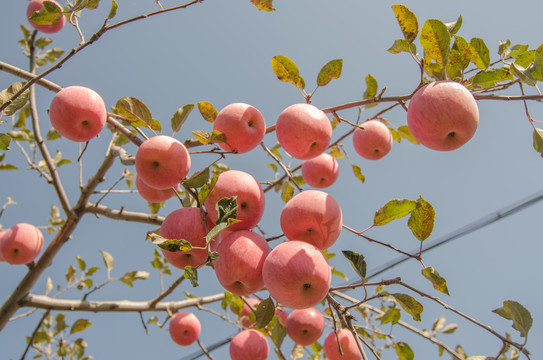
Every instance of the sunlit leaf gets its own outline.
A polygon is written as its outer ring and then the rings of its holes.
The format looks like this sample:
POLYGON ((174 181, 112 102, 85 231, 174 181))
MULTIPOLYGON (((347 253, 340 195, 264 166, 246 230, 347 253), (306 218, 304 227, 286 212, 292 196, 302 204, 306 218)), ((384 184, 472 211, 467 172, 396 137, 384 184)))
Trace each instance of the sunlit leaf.
POLYGON ((401 312, 398 308, 394 307, 392 307, 386 310, 383 314, 379 315, 376 319, 381 321, 381 325, 383 325, 390 322, 390 323, 395 324, 399 322, 401 318, 401 312))
POLYGON ((188 116, 193 109, 195 105, 193 104, 187 104, 177 110, 173 115, 171 121, 171 127, 174 132, 177 132, 185 122, 188 117, 188 116))
POLYGON ((376 212, 374 216, 374 226, 381 226, 386 224, 396 219, 398 219, 408 215, 416 208, 417 202, 412 200, 406 199, 395 199, 390 201, 379 209, 376 212))
POLYGON ((470 41, 472 56, 471 60, 478 68, 483 69, 487 69, 490 63, 490 59, 489 50, 485 43, 483 39, 479 38, 472 38, 470 41))
POLYGON ((514 79, 513 75, 505 68, 488 68, 480 71, 470 79, 471 84, 478 88, 485 88, 492 87, 496 85, 500 82, 509 81, 513 81, 514 79))
POLYGON ((448 30, 451 34, 451 35, 455 35, 459 30, 462 24, 462 16, 460 15, 456 22, 448 23, 445 24, 448 30))
POLYGON ((275 11, 275 9, 273 6, 273 0, 251 0, 251 3, 256 6, 259 10, 270 11, 275 11))
MULTIPOLYGON (((26 90, 9 105, 3 110, 2 115, 9 116, 13 115, 16 111, 22 108, 27 103, 29 96, 29 90, 26 90)), ((0 91, 0 106, 6 104, 12 97, 14 95, 21 90, 26 83, 25 81, 20 81, 10 85, 7 89, 0 91)))
POLYGON ((492 311, 506 319, 513 321, 513 328, 519 331, 521 336, 526 338, 529 331, 532 326, 533 321, 532 317, 530 313, 526 308, 516 301, 507 300, 503 302, 503 307, 492 311))
POLYGON ((193 287, 198 287, 198 278, 197 269, 191 266, 186 266, 184 269, 184 278, 188 279, 193 287))
POLYGON ((435 211, 432 205, 421 197, 420 196, 416 203, 416 207, 411 213, 411 215, 408 221, 408 226, 411 230, 414 235, 418 240, 423 241, 428 238, 431 234, 433 230, 435 219, 435 211))
POLYGON ((72 334, 83 331, 93 325, 86 319, 79 319, 75 321, 71 328, 70 333, 71 334, 72 334))
POLYGON ((198 108, 200 113, 204 119, 208 122, 213 123, 218 113, 217 111, 212 104, 208 102, 203 101, 197 103, 198 108))
POLYGON ((51 1, 44 1, 43 6, 40 10, 35 12, 28 18, 38 25, 51 25, 56 23, 63 17, 62 8, 58 5, 51 1))
POLYGON ((365 76, 366 89, 363 95, 364 99, 374 98, 377 94, 378 86, 377 80, 370 74, 369 74, 365 76))
POLYGON ((273 57, 271 61, 272 69, 278 79, 284 82, 288 82, 292 84, 297 87, 304 88, 305 86, 300 85, 304 85, 303 80, 299 75, 299 70, 296 64, 289 58, 281 55, 278 55, 273 57))
POLYGON ((112 5, 109 12, 107 19, 112 19, 116 16, 118 9, 118 5, 116 1, 114 0, 112 0, 112 5))
POLYGON ((105 265, 107 270, 109 271, 113 268, 114 264, 114 260, 113 256, 109 253, 105 251, 100 251, 103 259, 104 265, 105 265))
POLYGON ((533 146, 536 151, 540 153, 543 158, 543 129, 537 128, 535 128, 533 134, 533 146))
POLYGON ((357 179, 363 183, 365 182, 365 176, 363 175, 360 167, 356 165, 352 165, 352 168, 355 175, 357 179))
POLYGON ((186 180, 182 182, 183 187, 194 188, 199 188, 206 184, 208 182, 210 175, 209 167, 206 168, 200 171, 195 172, 191 177, 186 180))
POLYGON ((417 51, 415 43, 408 44, 406 40, 404 39, 398 39, 396 40, 395 40, 392 46, 387 49, 387 51, 393 54, 397 54, 403 52, 410 52, 415 55, 417 51))
POLYGON ((423 311, 423 305, 416 300, 412 297, 408 295, 399 293, 389 294, 394 297, 404 310, 412 316, 414 321, 421 321, 421 316, 420 316, 423 311))
POLYGON ((435 289, 445 294, 450 295, 447 287, 447 283, 445 279, 432 267, 427 267, 423 269, 422 270, 422 275, 429 280, 430 280, 434 288, 435 289))
POLYGON ((534 61, 531 70, 531 74, 533 78, 539 81, 543 81, 543 44, 536 48, 534 61))
POLYGON ((429 65, 433 61, 442 66, 443 66, 447 63, 448 59, 451 36, 445 25, 441 20, 433 19, 428 19, 422 26, 420 37, 420 42, 424 50, 424 55, 425 65, 429 65))
MULTIPOLYGON (((153 119, 150 111, 144 103, 138 99, 133 97, 123 97, 116 102, 115 109, 118 114, 122 116, 131 122, 136 123, 141 122, 147 126, 151 126, 153 119)), ((134 126, 138 126, 135 123, 134 126)))
POLYGON ((138 280, 143 280, 148 278, 150 274, 145 271, 137 270, 135 271, 130 271, 128 272, 119 279, 121 282, 131 287, 133 287, 133 281, 138 280))
POLYGON ((399 24, 405 39, 408 43, 412 43, 417 36, 418 32, 418 22, 416 17, 414 13, 409 10, 405 5, 392 5, 392 8, 399 24))
POLYGON ((394 348, 398 356, 399 360, 413 360, 414 358, 414 353, 408 344, 404 342, 397 342, 399 343, 394 343, 394 348))
POLYGON ((342 252, 345 257, 347 258, 358 275, 362 278, 363 282, 365 282, 367 264, 366 263, 364 256, 355 252, 351 251, 343 250, 342 252))

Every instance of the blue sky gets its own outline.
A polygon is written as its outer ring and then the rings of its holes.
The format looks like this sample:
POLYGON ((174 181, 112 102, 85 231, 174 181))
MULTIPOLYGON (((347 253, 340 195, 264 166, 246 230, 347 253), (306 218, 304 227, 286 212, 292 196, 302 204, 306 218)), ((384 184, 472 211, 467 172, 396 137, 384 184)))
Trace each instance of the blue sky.
MULTIPOLYGON (((331 59, 344 58, 342 77, 316 92, 312 104, 323 108, 361 99, 365 89, 364 76, 372 74, 388 96, 409 94, 419 83, 418 65, 406 54, 392 55, 385 50, 402 35, 391 8, 392 0, 368 3, 350 0, 338 2, 319 0, 275 1, 276 12, 260 12, 247 1, 206 1, 200 5, 139 21, 112 31, 80 53, 49 77, 61 86, 82 85, 98 91, 110 108, 122 96, 132 96, 144 101, 169 135, 169 121, 173 113, 184 104, 208 100, 218 110, 232 102, 246 102, 260 109, 269 126, 286 106, 304 100, 293 86, 278 81, 270 66, 272 56, 286 55, 296 62, 309 90, 314 88, 318 70, 331 59)), ((480 125, 474 138, 461 149, 444 154, 405 142, 395 143, 389 156, 374 162, 357 157, 348 139, 343 142, 353 162, 361 167, 367 182, 357 182, 346 159, 340 159, 341 172, 338 182, 327 190, 341 204, 346 226, 361 230, 372 224, 374 211, 391 199, 424 197, 436 210, 436 224, 429 243, 487 215, 542 190, 543 160, 532 148, 532 129, 521 102, 479 101, 480 125)), ((410 260, 380 276, 384 278, 399 277, 502 332, 510 332, 516 341, 521 341, 509 322, 490 312, 509 299, 518 301, 531 311, 534 322, 527 344, 535 359, 542 354, 535 341, 543 336, 539 260, 541 249, 539 223, 543 204, 538 204, 423 255, 425 264, 434 267, 447 279, 450 296, 436 293, 420 274, 420 264, 410 260)), ((538 23, 541 5, 522 0, 506 7, 486 1, 404 1, 417 16, 420 24, 431 17, 452 23, 462 14, 463 24, 459 34, 467 39, 483 37, 495 61, 500 40, 537 47, 542 44, 538 23)), ((153 248, 144 235, 153 227, 86 217, 32 292, 43 293, 47 275, 62 287, 66 270, 79 254, 90 265, 103 267, 95 276, 97 282, 106 278, 99 250, 110 252, 116 260, 112 276, 121 276, 129 270, 150 270, 153 248)), ((197 350, 196 345, 184 349, 172 343, 166 328, 149 327, 150 335, 146 335, 138 314, 72 314, 69 319, 88 318, 94 325, 82 334, 89 344, 88 353, 96 359, 122 358, 149 359, 178 359, 197 350)), ((0 220, 4 229, 20 221, 46 225, 51 204, 58 204, 50 187, 34 172, 26 169, 19 151, 14 145, 4 161, 19 164, 20 172, 3 172, 0 201, 11 195, 19 205, 9 207, 0 220)), ((450 345, 462 344, 469 355, 495 356, 500 346, 496 338, 423 299, 425 307, 420 328, 430 328, 439 314, 460 326, 456 333, 440 338, 450 345)), ((18 44, 21 23, 25 24, 26 1, 9 1, 0 12, 2 61, 27 69, 27 64, 18 44)), ((344 232, 332 250, 339 255, 331 262, 352 280, 357 276, 339 253, 346 248, 364 254, 370 270, 396 258, 397 254, 344 232)), ((0 334, 0 347, 3 358, 19 358, 38 317, 34 315, 10 323, 0 334)), ((155 272, 149 281, 135 283, 134 289, 116 283, 93 295, 95 300, 116 299, 147 300, 160 290, 155 272)), ((228 157, 224 162, 235 169, 251 172, 258 180, 268 180, 274 176, 267 164, 273 161, 261 151, 228 157)), ((383 227, 370 230, 367 235, 409 251, 419 246, 402 219, 383 227)), ((236 328, 201 310, 203 344, 208 345, 236 332, 236 328)), ((222 291, 210 268, 200 271, 200 287, 194 289, 186 282, 169 299, 183 299, 185 290, 201 297, 222 291)), ((261 228, 272 236, 280 233, 279 214, 283 204, 277 194, 269 192, 261 228)), ((159 9, 153 0, 119 0, 117 21, 159 9)), ((25 274, 25 269, 0 263, 2 301, 25 274)), ((108 136, 92 142, 85 156, 84 177, 88 177, 103 157, 108 136)), ((109 9, 109 1, 103 0, 100 9, 85 14, 80 23, 87 38, 100 26, 109 9)), ((109 196, 107 205, 145 212, 147 204, 135 194, 109 196)), ((71 165, 60 168, 69 197, 74 201, 79 190, 78 167, 71 165)), ((80 42, 76 30, 67 26, 61 33, 51 35, 55 46, 70 50, 80 42)), ((195 110, 176 137, 181 140, 191 137, 191 130, 212 130, 195 110)), ((432 344, 409 339, 418 359, 437 358, 437 349, 432 344)), ((38 104, 44 130, 49 128, 46 110, 54 94, 38 88, 38 104)), ((50 152, 58 150, 74 161, 78 146, 63 139, 50 143, 50 152)), ((396 108, 385 116, 396 126, 405 125, 405 111, 396 108)), ((215 160, 202 155, 194 156, 191 173, 215 160)), ((104 189, 118 178, 123 168, 119 163, 107 176, 104 189)), ((529 103, 532 118, 543 120, 540 103, 529 103)), ((10 74, 0 73, 1 89, 18 80, 10 74)), ((180 206, 171 199, 161 211, 163 216, 180 206)), ((354 122, 358 114, 356 108, 339 114, 354 122)), ((373 116, 383 106, 363 111, 362 119, 373 116)), ((226 347, 213 353, 216 359, 227 358, 226 347)), ((270 147, 277 141, 273 133, 263 140, 270 147)), ((64 296, 76 299, 82 295, 74 290, 64 296)), ((163 0, 164 7, 181 4, 172 0, 163 0)), ((333 137, 338 138, 347 127, 340 127, 333 137)), ((287 342, 283 348, 287 355, 293 345, 287 342)), ((390 350, 382 358, 395 358, 390 350)), ((175 269, 171 281, 182 273, 175 269)), ((8 124, 3 124, 0 132, 7 132, 8 124)), ((135 146, 128 145, 127 150, 135 153, 135 146)), ((520 94, 514 86, 508 93, 520 94)), ((47 245, 53 236, 45 234, 47 245)), ((334 286, 344 281, 336 277, 334 286)))

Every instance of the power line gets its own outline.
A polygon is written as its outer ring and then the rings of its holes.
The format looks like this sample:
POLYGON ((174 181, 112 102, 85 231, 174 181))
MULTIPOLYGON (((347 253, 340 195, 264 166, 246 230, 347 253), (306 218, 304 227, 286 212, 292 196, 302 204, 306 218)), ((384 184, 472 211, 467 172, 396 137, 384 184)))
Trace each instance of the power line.
MULTIPOLYGON (((506 206, 479 219, 444 236, 430 242, 430 245, 423 248, 421 254, 429 251, 466 235, 503 219, 535 204, 543 199, 543 189, 528 197, 506 206)), ((393 260, 384 264, 369 272, 365 279, 372 278, 398 265, 411 258, 406 256, 401 256, 393 260)), ((208 346, 208 351, 214 350, 226 344, 231 340, 232 336, 208 346)), ((204 355, 204 352, 200 350, 182 358, 179 360, 194 360, 204 355)), ((415 256, 419 254, 420 249, 418 248, 408 253, 415 256)), ((356 284, 360 280, 352 280, 348 285, 356 284)))

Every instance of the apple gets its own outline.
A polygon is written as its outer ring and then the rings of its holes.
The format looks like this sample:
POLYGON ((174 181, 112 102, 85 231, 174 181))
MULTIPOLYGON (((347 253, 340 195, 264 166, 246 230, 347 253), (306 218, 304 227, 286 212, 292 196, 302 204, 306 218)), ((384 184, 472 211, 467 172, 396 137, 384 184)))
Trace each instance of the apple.
POLYGON ((213 130, 219 131, 226 135, 227 143, 218 143, 224 150, 239 153, 239 154, 248 152, 258 146, 265 136, 266 130, 266 123, 261 113, 254 107, 248 104, 242 103, 233 103, 223 108, 218 114, 213 125, 213 130))
POLYGON ((43 234, 36 226, 26 223, 19 223, 5 231, 0 242, 0 254, 7 263, 14 264, 27 264, 32 262, 39 254, 43 247, 43 234))
POLYGON ((330 195, 325 192, 318 190, 306 190, 292 197, 283 208, 280 217, 280 224, 285 236, 290 240, 297 240, 309 243, 321 250, 326 249, 333 245, 340 235, 342 228, 342 211, 337 201, 330 195))
MULTIPOLYGON (((160 190, 149 186, 141 180, 138 175, 136 178, 135 184, 139 194, 142 198, 152 203, 160 203, 165 201, 169 199, 175 195, 175 191, 171 189, 160 190)), ((177 185, 173 187, 177 190, 177 185)))
MULTIPOLYGON (((254 325, 256 321, 252 321, 251 318, 252 311, 248 305, 244 303, 242 310, 238 317, 238 321, 240 321, 241 325, 248 328, 254 325)), ((283 325, 287 325, 288 312, 282 308, 276 306, 275 311, 275 315, 278 316, 283 325)), ((256 310, 261 301, 260 299, 254 298, 247 298, 246 301, 256 310)))
POLYGON ((326 297, 331 283, 331 269, 325 256, 320 250, 311 244, 301 241, 286 241, 276 246, 265 259, 262 271, 264 283, 271 296, 282 305, 294 309, 313 307, 326 297))
POLYGON ((219 259, 214 262, 214 267, 217 278, 220 283, 224 288, 232 293, 240 296, 244 296, 252 294, 262 289, 264 285, 262 277, 262 268, 265 259, 271 250, 266 240, 261 236, 254 232, 246 230, 241 230, 233 232, 221 240, 216 249, 219 254, 219 259))
POLYGON ((82 86, 69 86, 59 91, 53 98, 50 104, 49 113, 50 120, 53 127, 60 135, 70 140, 77 142, 85 142, 90 140, 99 134, 104 127, 107 119, 107 111, 103 100, 100 95, 93 90, 82 86))
POLYGON ((27 18, 31 26, 35 28, 35 29, 44 33, 55 33, 61 30, 65 24, 65 18, 63 14, 54 24, 48 24, 40 25, 30 20, 30 17, 37 11, 41 10, 44 1, 48 1, 54 4, 62 11, 62 7, 57 1, 53 0, 31 0, 27 7, 27 18))
POLYGON ((201 325, 199 320, 195 314, 190 312, 185 312, 181 311, 174 314, 170 321, 169 329, 170 335, 173 341, 179 345, 186 346, 193 344, 198 338, 201 332, 201 325))
POLYGON ((229 351, 231 360, 264 360, 268 358, 269 352, 269 345, 265 336, 260 332, 254 329, 247 329, 240 332, 231 339, 229 351))
POLYGON ((370 160, 377 160, 382 158, 390 152, 393 142, 393 138, 391 133, 387 126, 380 121, 376 120, 368 120, 355 129, 353 136, 353 145, 357 153, 364 158, 370 160))
POLYGON ((302 160, 307 160, 315 157, 323 153, 329 145, 332 134, 332 128, 330 121, 325 113, 313 105, 304 103, 300 103, 289 106, 280 113, 276 123, 276 134, 278 141, 285 151, 295 158, 302 160))
MULTIPOLYGON (((192 247, 199 247, 203 248, 207 245, 205 237, 207 233, 206 224, 206 220, 200 208, 192 207, 188 207, 175 210, 166 216, 160 228, 160 236, 169 239, 183 239, 191 243, 192 247)), ((187 266, 195 267, 201 264, 207 259, 208 255, 206 249, 194 249, 187 252, 178 251, 174 252, 162 249, 165 258, 174 266, 180 269, 183 269, 187 266)))
POLYGON ((453 81, 439 81, 426 84, 417 91, 410 100, 407 115, 408 126, 415 139, 428 148, 443 151, 449 151, 457 149, 469 141, 475 133, 479 123, 479 113, 476 101, 468 89, 461 84, 453 81))
POLYGON ((216 208, 217 202, 223 198, 228 197, 237 196, 237 219, 242 221, 233 224, 227 229, 231 231, 251 229, 257 225, 263 214, 265 206, 265 198, 263 190, 261 186, 251 174, 237 170, 227 170, 219 175, 218 179, 214 187, 204 202, 204 205, 210 219, 214 224, 217 221, 218 215, 216 208))
POLYGON ((336 337, 336 333, 332 332, 327 335, 324 342, 323 348, 328 360, 359 360, 363 358, 359 350, 353 335, 350 330, 346 329, 339 329, 337 332, 337 339, 336 337), (343 355, 340 354, 338 344, 338 338, 340 344, 343 355))
POLYGON ((190 170, 191 160, 189 153, 185 146, 179 141, 172 137, 164 135, 158 135, 145 140, 138 149, 135 158, 135 165, 137 173, 141 180, 151 187, 162 190, 177 186, 186 176, 190 170))
POLYGON ((296 343, 303 346, 308 346, 316 342, 321 336, 324 330, 324 319, 321 313, 313 307, 309 307, 309 308, 293 310, 288 316, 286 323, 286 328, 288 336, 296 343))
POLYGON ((310 186, 317 188, 325 188, 331 186, 337 179, 339 175, 339 166, 337 161, 334 157, 327 153, 323 153, 316 157, 303 162, 301 170, 304 181, 310 186))
MULTIPOLYGON (((1 249, 1 245, 2 239, 3 236, 6 231, 4 230, 0 230, 0 248, 1 249)), ((4 259, 1 251, 0 249, 0 258, 0 262, 5 262, 5 259, 4 259)))

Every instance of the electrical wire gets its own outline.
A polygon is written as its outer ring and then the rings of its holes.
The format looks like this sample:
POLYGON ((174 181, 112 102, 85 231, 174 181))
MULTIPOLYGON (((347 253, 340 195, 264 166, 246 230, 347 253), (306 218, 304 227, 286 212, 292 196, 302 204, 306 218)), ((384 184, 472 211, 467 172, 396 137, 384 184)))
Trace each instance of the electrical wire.
MULTIPOLYGON (((510 216, 535 204, 543 199, 543 189, 532 195, 500 209, 477 220, 448 234, 430 242, 429 245, 423 248, 421 254, 429 251, 466 235, 510 216)), ((411 258, 406 256, 401 256, 368 272, 366 279, 373 278, 411 258)), ((214 350, 226 344, 231 340, 232 336, 208 346, 208 352, 214 350)), ((178 360, 195 360, 206 354, 201 350, 184 357, 178 360)), ((415 256, 419 254, 420 249, 418 248, 408 253, 415 256)), ((352 285, 357 283, 361 280, 353 280, 345 285, 352 285)))

